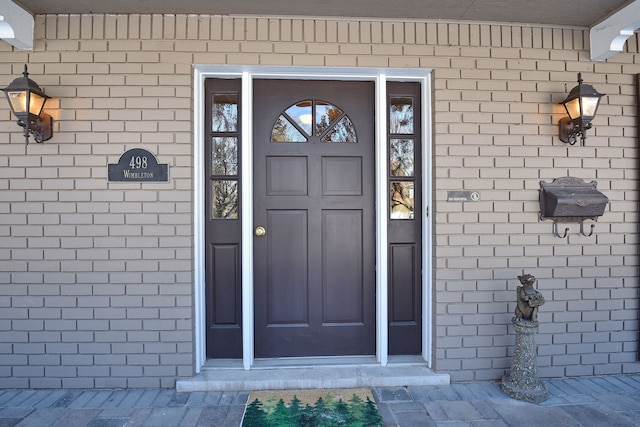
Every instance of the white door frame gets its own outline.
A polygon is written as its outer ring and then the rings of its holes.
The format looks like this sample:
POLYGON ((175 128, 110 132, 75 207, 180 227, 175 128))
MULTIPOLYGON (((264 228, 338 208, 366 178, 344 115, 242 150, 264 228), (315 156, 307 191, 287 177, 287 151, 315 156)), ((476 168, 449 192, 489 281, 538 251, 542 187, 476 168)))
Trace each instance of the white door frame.
POLYGON ((367 80, 375 82, 375 121, 376 245, 376 356, 379 363, 385 367, 388 362, 388 308, 387 221, 388 215, 387 146, 386 81, 410 81, 422 83, 422 116, 423 212, 419 213, 423 223, 422 292, 423 297, 422 306, 422 356, 430 368, 432 359, 432 269, 431 258, 432 231, 431 220, 428 215, 431 204, 431 157, 431 69, 295 67, 206 65, 194 65, 194 296, 195 371, 199 373, 206 359, 205 274, 204 192, 205 186, 204 161, 204 111, 205 79, 210 78, 242 78, 242 129, 241 165, 242 247, 241 261, 242 268, 243 367, 250 370, 254 360, 253 231, 253 165, 252 139, 253 79, 280 79, 367 80))

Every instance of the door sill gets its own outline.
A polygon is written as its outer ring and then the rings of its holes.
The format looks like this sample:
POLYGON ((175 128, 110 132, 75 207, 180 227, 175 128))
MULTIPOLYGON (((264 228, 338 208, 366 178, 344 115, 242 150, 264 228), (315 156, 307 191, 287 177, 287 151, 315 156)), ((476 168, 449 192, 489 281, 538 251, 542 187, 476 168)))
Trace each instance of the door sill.
POLYGON ((177 380, 176 387, 177 392, 210 391, 234 391, 343 388, 445 385, 450 383, 450 375, 432 372, 420 356, 391 356, 387 366, 383 366, 372 356, 353 356, 346 357, 256 359, 252 370, 243 370, 242 360, 207 360, 201 373, 192 378, 177 380))
MULTIPOLYGON (((344 366, 381 366, 375 356, 323 356, 319 357, 293 357, 271 358, 256 358, 250 370, 263 369, 308 367, 327 366, 331 366, 335 367, 344 366)), ((202 368, 203 370, 210 369, 243 369, 243 363, 242 359, 207 359, 202 368)), ((426 364, 423 358, 417 355, 404 355, 400 356, 388 356, 388 364, 393 365, 403 365, 411 364, 424 365, 426 364)))

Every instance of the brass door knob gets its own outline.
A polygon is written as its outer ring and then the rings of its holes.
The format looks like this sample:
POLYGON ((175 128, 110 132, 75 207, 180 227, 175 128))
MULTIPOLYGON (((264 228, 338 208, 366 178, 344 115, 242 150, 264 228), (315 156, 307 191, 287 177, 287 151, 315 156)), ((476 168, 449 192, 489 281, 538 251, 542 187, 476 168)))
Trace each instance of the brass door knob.
POLYGON ((261 237, 265 235, 266 234, 266 230, 264 227, 260 226, 257 226, 255 230, 255 234, 257 237, 261 237))

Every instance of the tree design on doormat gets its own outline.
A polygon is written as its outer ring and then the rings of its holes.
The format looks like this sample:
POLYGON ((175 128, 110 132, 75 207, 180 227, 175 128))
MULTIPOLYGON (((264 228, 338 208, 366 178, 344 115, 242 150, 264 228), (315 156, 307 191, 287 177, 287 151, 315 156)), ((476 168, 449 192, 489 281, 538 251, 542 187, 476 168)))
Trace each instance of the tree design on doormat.
POLYGON ((382 427, 382 419, 374 402, 368 396, 364 402, 359 396, 355 395, 346 403, 341 399, 335 401, 329 393, 325 398, 319 397, 313 406, 308 404, 304 405, 296 395, 287 405, 281 397, 275 405, 271 402, 262 403, 257 397, 247 406, 243 420, 242 427, 382 427))

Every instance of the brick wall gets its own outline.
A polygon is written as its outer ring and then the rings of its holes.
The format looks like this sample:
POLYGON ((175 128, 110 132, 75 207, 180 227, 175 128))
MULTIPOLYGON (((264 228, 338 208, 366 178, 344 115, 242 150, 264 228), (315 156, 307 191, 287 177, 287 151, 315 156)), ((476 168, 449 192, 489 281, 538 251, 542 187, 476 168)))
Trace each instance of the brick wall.
POLYGON ((192 64, 433 68, 434 140, 434 367, 458 380, 499 378, 510 365, 514 337, 510 322, 515 304, 516 275, 534 273, 547 302, 540 311, 539 364, 543 377, 638 372, 638 163, 636 73, 640 73, 637 35, 627 41, 627 50, 602 63, 589 62, 588 30, 507 25, 168 15, 36 16, 36 44, 33 52, 18 51, 0 41, 0 85, 7 86, 28 62, 31 75, 53 99, 46 111, 54 116, 56 133, 51 141, 27 147, 7 108, 0 109, 0 318, 0 375, 3 387, 173 387, 176 377, 193 375, 192 64), (595 181, 611 201, 592 237, 583 237, 572 224, 568 240, 552 237, 550 222, 538 222, 538 182, 568 175, 595 181), (557 137, 557 120, 563 116, 559 103, 576 83, 577 72, 606 95, 585 147, 564 145, 557 137), (170 164, 170 183, 119 184, 107 182, 107 163, 115 163, 125 150, 140 146, 156 154, 160 162, 170 164), (447 202, 447 190, 478 190, 482 199, 476 203, 447 202))

